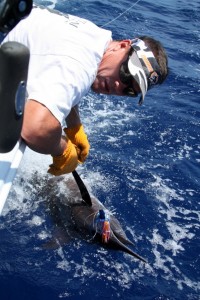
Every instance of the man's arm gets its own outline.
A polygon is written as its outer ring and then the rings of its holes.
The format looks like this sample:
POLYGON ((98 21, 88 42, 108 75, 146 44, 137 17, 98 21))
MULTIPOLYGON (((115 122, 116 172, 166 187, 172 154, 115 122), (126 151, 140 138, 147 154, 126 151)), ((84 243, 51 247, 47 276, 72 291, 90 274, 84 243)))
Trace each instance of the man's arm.
POLYGON ((67 117, 66 120, 66 124, 68 128, 73 128, 79 126, 81 123, 80 118, 78 105, 74 106, 71 110, 71 111, 67 117))
POLYGON ((75 170, 78 164, 78 157, 75 145, 67 138, 62 137, 62 130, 61 126, 59 122, 51 112, 42 104, 34 100, 29 100, 26 102, 22 130, 21 134, 27 145, 33 150, 39 153, 48 154, 52 155, 53 162, 50 166, 48 172, 53 175, 60 175, 71 172, 75 170))

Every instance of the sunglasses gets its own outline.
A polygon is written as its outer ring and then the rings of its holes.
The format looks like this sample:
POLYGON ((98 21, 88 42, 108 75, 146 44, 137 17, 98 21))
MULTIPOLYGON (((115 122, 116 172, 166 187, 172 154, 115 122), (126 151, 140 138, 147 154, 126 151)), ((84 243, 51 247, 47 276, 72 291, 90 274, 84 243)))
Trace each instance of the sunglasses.
POLYGON ((124 62, 122 64, 120 68, 119 75, 120 80, 123 84, 127 86, 123 90, 123 94, 128 96, 131 97, 136 97, 138 96, 138 92, 135 91, 133 87, 133 77, 130 73, 128 68, 128 64, 129 56, 128 59, 124 62))

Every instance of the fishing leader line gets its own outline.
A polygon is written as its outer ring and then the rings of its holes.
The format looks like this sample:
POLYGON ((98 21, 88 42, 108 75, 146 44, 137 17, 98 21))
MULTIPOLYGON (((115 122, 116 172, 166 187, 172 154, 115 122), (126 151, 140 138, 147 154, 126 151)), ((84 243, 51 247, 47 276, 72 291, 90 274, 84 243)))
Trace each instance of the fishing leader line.
POLYGON ((113 22, 125 14, 140 2, 142 0, 138 0, 127 9, 123 12, 121 13, 115 18, 105 24, 101 26, 102 28, 113 22))

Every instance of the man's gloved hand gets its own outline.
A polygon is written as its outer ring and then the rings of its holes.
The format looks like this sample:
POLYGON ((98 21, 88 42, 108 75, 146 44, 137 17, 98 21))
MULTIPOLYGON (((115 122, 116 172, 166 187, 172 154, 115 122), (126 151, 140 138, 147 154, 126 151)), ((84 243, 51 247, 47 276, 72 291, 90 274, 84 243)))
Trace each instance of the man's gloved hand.
POLYGON ((70 173, 75 170, 78 164, 78 157, 75 145, 69 140, 67 140, 67 147, 62 155, 58 156, 53 156, 53 164, 51 164, 49 169, 48 172, 49 173, 53 175, 58 176, 64 174, 70 173))
POLYGON ((83 125, 81 124, 77 126, 72 128, 65 128, 64 131, 73 144, 76 145, 77 148, 78 158, 79 163, 83 163, 86 159, 89 153, 90 145, 87 136, 84 131, 83 125))

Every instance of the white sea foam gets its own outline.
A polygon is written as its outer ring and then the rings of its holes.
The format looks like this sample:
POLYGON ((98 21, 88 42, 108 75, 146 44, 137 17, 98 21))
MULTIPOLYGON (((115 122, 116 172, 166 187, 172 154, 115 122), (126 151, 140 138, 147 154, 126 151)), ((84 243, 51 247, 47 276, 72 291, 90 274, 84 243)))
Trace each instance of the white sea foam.
POLYGON ((35 226, 39 226, 44 223, 44 218, 43 220, 40 216, 34 215, 33 215, 31 220, 26 221, 27 224, 32 227, 35 226))
POLYGON ((157 200, 158 200, 164 204, 165 204, 165 206, 169 208, 169 204, 172 199, 176 199, 180 201, 184 201, 184 197, 180 194, 178 194, 177 189, 173 188, 170 187, 171 181, 172 180, 168 179, 163 180, 160 176, 153 174, 152 174, 155 180, 154 182, 151 182, 150 187, 157 200))
POLYGON ((41 240, 47 240, 45 239, 50 238, 50 235, 47 231, 43 230, 41 232, 37 234, 38 238, 41 240))

